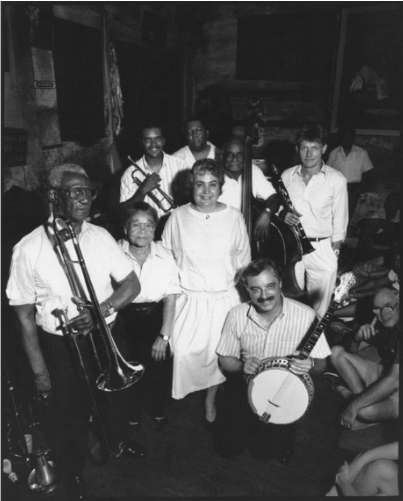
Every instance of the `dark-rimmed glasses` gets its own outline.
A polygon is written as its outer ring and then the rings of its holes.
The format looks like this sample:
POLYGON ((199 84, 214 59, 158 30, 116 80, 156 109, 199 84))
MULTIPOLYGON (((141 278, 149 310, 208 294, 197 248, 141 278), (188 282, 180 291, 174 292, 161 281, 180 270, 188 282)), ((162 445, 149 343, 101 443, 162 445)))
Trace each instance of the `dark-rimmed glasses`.
POLYGON ((234 154, 231 152, 225 152, 224 155, 225 160, 232 161, 235 159, 238 161, 243 161, 244 159, 244 154, 243 152, 239 152, 235 154, 234 154))
POLYGON ((97 191, 95 189, 87 188, 80 188, 76 187, 78 188, 65 189, 61 188, 55 188, 55 189, 66 192, 71 200, 76 201, 85 198, 91 201, 95 199, 97 195, 97 191))
POLYGON ((155 223, 151 222, 142 223, 137 221, 128 223, 129 230, 135 231, 138 231, 144 228, 147 231, 153 231, 155 228, 155 223))
POLYGON ((374 309, 372 310, 374 314, 391 313, 394 311, 399 302, 398 302, 393 305, 376 308, 372 308, 374 309))

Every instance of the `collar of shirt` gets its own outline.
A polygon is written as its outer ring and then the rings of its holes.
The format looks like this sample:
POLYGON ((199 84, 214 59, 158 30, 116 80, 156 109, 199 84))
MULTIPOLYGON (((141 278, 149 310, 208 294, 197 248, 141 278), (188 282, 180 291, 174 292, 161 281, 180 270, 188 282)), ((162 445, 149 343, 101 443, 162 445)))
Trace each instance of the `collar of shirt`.
MULTIPOLYGON (((322 160, 322 165, 320 170, 316 175, 320 173, 321 173, 326 176, 328 172, 328 167, 322 160)), ((302 176, 301 172, 302 168, 302 166, 301 164, 297 166, 294 171, 293 174, 294 175, 298 174, 301 178, 302 176)))
MULTIPOLYGON (((92 225, 88 223, 88 222, 84 220, 82 225, 81 230, 77 238, 79 239, 81 235, 87 232, 90 232, 91 234, 92 226, 92 225)), ((51 234, 53 235, 53 224, 54 216, 52 213, 49 217, 47 222, 48 226, 47 231, 51 230, 51 234)))
MULTIPOLYGON (((152 173, 153 172, 149 166, 146 159, 145 155, 143 155, 141 159, 141 161, 143 164, 143 165, 148 171, 152 173)), ((163 150, 163 160, 162 165, 160 170, 166 167, 166 154, 163 150)))
MULTIPOLYGON (((261 322, 258 314, 252 302, 250 300, 249 304, 249 307, 247 311, 247 317, 261 328, 265 330, 265 331, 269 330, 264 326, 263 326, 261 322)), ((283 302, 282 310, 280 313, 273 321, 269 328, 276 322, 283 318, 285 316, 286 316, 289 308, 287 298, 285 298, 282 294, 283 302)))
MULTIPOLYGON (((118 243, 121 248, 126 255, 132 260, 137 261, 136 257, 130 252, 130 245, 128 241, 123 239, 118 242, 118 243)), ((160 254, 158 245, 153 241, 150 244, 150 254, 147 256, 146 261, 150 259, 159 258, 161 258, 161 254, 160 254)))

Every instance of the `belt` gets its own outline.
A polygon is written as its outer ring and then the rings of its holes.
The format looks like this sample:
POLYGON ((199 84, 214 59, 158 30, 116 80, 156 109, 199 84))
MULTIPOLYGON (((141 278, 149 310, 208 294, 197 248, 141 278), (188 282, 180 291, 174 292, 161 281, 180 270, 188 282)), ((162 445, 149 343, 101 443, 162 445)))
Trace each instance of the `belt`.
POLYGON ((155 302, 145 302, 143 303, 132 303, 131 306, 132 309, 143 314, 150 314, 156 306, 159 303, 155 302))
POLYGON ((330 238, 331 237, 307 237, 310 242, 318 242, 322 240, 330 238))

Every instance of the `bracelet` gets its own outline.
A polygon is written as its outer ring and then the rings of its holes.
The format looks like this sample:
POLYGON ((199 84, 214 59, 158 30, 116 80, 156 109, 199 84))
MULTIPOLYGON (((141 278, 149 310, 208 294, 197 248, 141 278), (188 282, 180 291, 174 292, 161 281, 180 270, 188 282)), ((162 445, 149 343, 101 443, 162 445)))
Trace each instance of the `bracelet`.
POLYGON ((312 363, 311 369, 309 370, 313 370, 315 366, 315 362, 313 357, 311 357, 312 363))
POLYGON ((272 213, 270 212, 272 212, 270 208, 267 207, 263 210, 266 212, 270 214, 272 213))
POLYGON ((340 253, 340 250, 338 249, 334 249, 333 251, 336 257, 338 257, 340 253))

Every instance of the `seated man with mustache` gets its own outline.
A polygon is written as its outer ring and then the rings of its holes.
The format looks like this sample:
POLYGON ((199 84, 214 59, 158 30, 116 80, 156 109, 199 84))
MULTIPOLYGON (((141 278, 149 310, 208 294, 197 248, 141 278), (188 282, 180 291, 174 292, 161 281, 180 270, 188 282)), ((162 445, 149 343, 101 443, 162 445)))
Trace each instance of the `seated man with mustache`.
POLYGON ((331 352, 324 335, 320 336, 309 357, 305 359, 296 358, 302 342, 315 319, 315 313, 311 308, 296 301, 283 296, 281 289, 281 271, 276 263, 267 259, 258 259, 250 263, 242 272, 241 283, 249 294, 250 301, 234 307, 228 314, 216 352, 219 356, 219 364, 227 379, 221 408, 219 407, 214 445, 217 453, 227 458, 240 454, 246 445, 254 457, 263 460, 276 459, 282 462, 288 462, 292 459, 295 436, 295 424, 279 425, 263 423, 248 404, 247 389, 247 380, 256 373, 264 361, 270 357, 291 359, 289 371, 298 376, 306 374, 321 374, 326 368, 326 358, 331 352))

